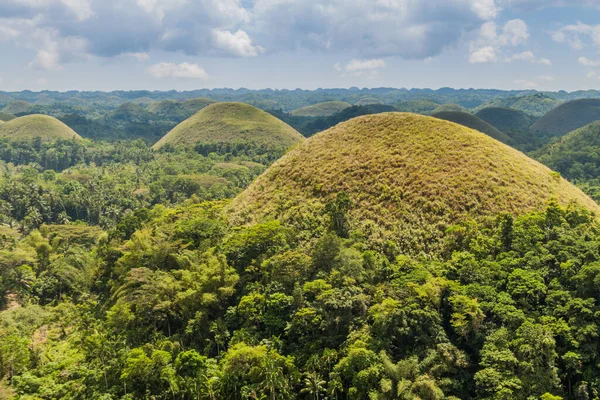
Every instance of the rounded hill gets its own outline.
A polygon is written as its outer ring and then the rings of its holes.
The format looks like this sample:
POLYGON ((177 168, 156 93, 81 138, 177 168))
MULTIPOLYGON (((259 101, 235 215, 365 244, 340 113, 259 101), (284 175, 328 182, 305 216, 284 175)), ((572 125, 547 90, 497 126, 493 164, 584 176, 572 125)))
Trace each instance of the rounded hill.
POLYGON ((7 138, 12 140, 27 141, 39 138, 45 142, 50 142, 61 139, 66 140, 81 140, 82 138, 73 130, 57 119, 46 115, 29 115, 14 119, 1 125, 0 128, 0 138, 7 138))
POLYGON ((457 104, 453 104, 451 103, 449 104, 443 104, 436 108, 433 112, 435 115, 435 113, 444 112, 460 112, 469 113, 469 111, 465 108, 457 104))
POLYGON ((600 119, 600 99, 581 99, 564 103, 551 110, 540 119, 532 125, 531 130, 543 136, 561 136, 580 128, 600 119))
POLYGON ((349 103, 340 101, 333 101, 329 102, 326 102, 304 107, 298 109, 291 112, 291 114, 295 116, 306 117, 323 117, 330 116, 339 112, 351 106, 349 103))
POLYGON ((303 140, 303 136, 287 124, 273 116, 253 106, 242 103, 216 103, 203 109, 177 126, 154 145, 153 149, 157 150, 168 144, 174 146, 192 146, 198 144, 212 146, 216 149, 223 147, 228 148, 250 145, 262 151, 284 151, 293 145, 303 140))
POLYGON ((479 111, 474 115, 501 131, 506 133, 515 132, 522 132, 527 131, 534 121, 534 118, 520 111, 514 109, 499 107, 489 107, 479 111))
POLYGON ((325 212, 342 193, 350 199, 348 218, 350 228, 381 244, 390 239, 406 250, 419 251, 440 246, 439 239, 449 226, 462 220, 494 215, 503 212, 519 214, 544 208, 550 198, 555 198, 562 204, 577 203, 597 213, 600 208, 580 190, 543 165, 529 158, 522 153, 479 132, 456 124, 429 117, 403 113, 387 113, 356 118, 316 135, 293 149, 273 165, 229 205, 227 211, 233 225, 250 224, 277 218, 285 224, 299 226, 315 232, 327 223, 325 212))
POLYGON ((564 176, 569 179, 577 180, 582 179, 595 179, 600 177, 600 159, 597 154, 600 154, 600 121, 596 121, 584 127, 578 129, 564 136, 556 143, 548 145, 537 152, 536 156, 540 161, 558 171, 564 176))
POLYGON ((456 123, 472 129, 474 129, 504 143, 509 143, 512 139, 507 135, 488 123, 482 120, 478 117, 470 113, 453 111, 442 112, 434 113, 432 117, 456 123))
POLYGON ((7 122, 16 118, 14 115, 9 114, 1 112, 0 113, 0 120, 4 122, 7 122))
POLYGON ((15 115, 16 114, 28 112, 26 111, 32 106, 30 102, 20 100, 16 100, 8 104, 2 111, 4 113, 11 114, 15 115))

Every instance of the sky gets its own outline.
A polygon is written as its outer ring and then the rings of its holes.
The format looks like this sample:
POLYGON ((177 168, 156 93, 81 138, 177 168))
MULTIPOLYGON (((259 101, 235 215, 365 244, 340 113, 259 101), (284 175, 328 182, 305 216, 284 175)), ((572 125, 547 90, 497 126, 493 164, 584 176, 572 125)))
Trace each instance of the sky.
POLYGON ((600 0, 0 0, 0 91, 35 90, 190 90, 206 88, 296 89, 364 87, 533 89, 574 91, 600 88, 600 0))

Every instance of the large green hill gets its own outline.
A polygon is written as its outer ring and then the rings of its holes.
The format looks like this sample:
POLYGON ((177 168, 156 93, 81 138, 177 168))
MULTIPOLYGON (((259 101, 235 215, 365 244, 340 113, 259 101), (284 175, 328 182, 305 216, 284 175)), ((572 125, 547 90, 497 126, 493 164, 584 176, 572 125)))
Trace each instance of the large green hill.
POLYGON ((28 102, 20 100, 16 100, 8 104, 2 111, 4 113, 16 115, 15 114, 23 113, 27 112, 32 105, 28 102))
POLYGON ((303 140, 303 136, 288 125, 271 115, 255 107, 242 103, 216 103, 205 108, 177 126, 154 145, 153 149, 157 150, 168 144, 174 146, 192 146, 198 144, 219 147, 223 146, 230 149, 237 146, 252 146, 261 151, 282 151, 303 140))
POLYGON ((531 130, 539 135, 549 137, 562 136, 566 134, 600 119, 600 99, 581 99, 564 103, 550 111, 539 120, 531 126, 531 130))
POLYGON ((16 118, 14 115, 9 114, 1 112, 0 113, 0 120, 6 122, 16 118))
POLYGON ((534 118, 520 111, 508 108, 498 107, 492 107, 488 108, 485 108, 477 112, 475 115, 482 120, 488 123, 500 131, 509 134, 515 132, 524 132, 528 130, 535 120, 534 118))
POLYGON ((532 116, 539 118, 562 103, 562 101, 554 98, 542 93, 531 94, 533 95, 519 96, 511 96, 511 97, 495 99, 485 103, 476 108, 476 112, 482 109, 492 107, 509 108, 520 111, 532 116))
POLYGON ((463 107, 457 104, 453 104, 451 103, 449 104, 443 104, 437 107, 433 112, 435 115, 435 113, 444 112, 463 112, 468 113, 469 111, 463 107))
POLYGON ((478 131, 484 133, 489 136, 504 143, 511 143, 511 138, 488 123, 482 120, 476 116, 470 113, 453 111, 442 112, 434 113, 432 117, 456 123, 478 131))
POLYGON ((355 230, 377 242, 394 241, 405 249, 425 249, 438 246, 437 240, 449 225, 459 221, 503 212, 519 214, 544 208, 548 200, 553 197, 563 204, 575 202, 596 212, 600 212, 599 206, 577 188, 538 162, 480 132, 452 123, 433 118, 403 113, 387 113, 356 118, 316 135, 294 149, 273 165, 228 207, 232 224, 246 224, 277 218, 289 224, 316 231, 325 223, 325 212, 342 209, 347 202, 337 202, 347 196, 350 201, 348 218, 350 229, 355 230))
POLYGON ((13 140, 25 141, 32 140, 36 138, 40 138, 45 142, 50 142, 61 139, 70 140, 81 140, 82 138, 76 132, 60 121, 52 117, 44 115, 29 115, 14 119, 1 125, 0 128, 0 138, 7 138, 13 140))
POLYGON ((298 109, 291 112, 291 115, 295 116, 308 117, 324 117, 332 115, 337 113, 351 106, 348 102, 334 101, 330 102, 326 102, 304 107, 298 109))

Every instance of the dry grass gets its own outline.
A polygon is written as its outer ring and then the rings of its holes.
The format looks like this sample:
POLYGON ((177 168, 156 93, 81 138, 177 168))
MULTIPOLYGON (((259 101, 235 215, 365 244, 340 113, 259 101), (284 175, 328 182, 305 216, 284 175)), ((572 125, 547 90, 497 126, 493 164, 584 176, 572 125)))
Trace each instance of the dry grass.
POLYGON ((290 113, 295 116, 308 117, 323 117, 330 116, 339 112, 351 106, 349 103, 340 101, 333 101, 329 102, 326 102, 304 107, 295 110, 290 113))
POLYGON ((543 208, 551 197, 563 204, 575 202, 599 214, 600 208, 580 190, 555 174, 551 170, 521 153, 481 133, 457 124, 429 117, 403 113, 387 113, 356 118, 315 136, 295 148, 273 165, 226 208, 232 224, 242 225, 277 218, 288 224, 306 227, 323 223, 320 214, 325 204, 343 190, 348 193, 355 205, 350 214, 351 226, 373 240, 393 239, 406 249, 436 243, 446 227, 461 220, 507 212, 517 214, 543 208))
POLYGON ((241 103, 216 103, 203 109, 177 126, 154 145, 153 149, 157 150, 168 143, 174 146, 192 146, 197 143, 208 144, 251 144, 274 150, 284 150, 303 140, 303 136, 287 124, 271 115, 255 107, 241 103))
POLYGON ((59 139, 76 140, 83 140, 78 134, 62 122, 52 117, 44 115, 30 115, 17 118, 5 123, 0 126, 0 138, 8 138, 12 140, 22 140, 27 141, 40 137, 42 141, 51 142, 59 139))

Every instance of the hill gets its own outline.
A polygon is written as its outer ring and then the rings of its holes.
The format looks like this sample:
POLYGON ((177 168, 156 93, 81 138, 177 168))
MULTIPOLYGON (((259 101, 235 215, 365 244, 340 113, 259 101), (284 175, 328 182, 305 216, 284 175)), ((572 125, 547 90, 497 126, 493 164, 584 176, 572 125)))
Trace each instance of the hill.
POLYGON ((398 110, 402 112, 408 112, 420 114, 425 115, 431 115, 434 111, 440 104, 430 100, 410 100, 408 101, 403 101, 396 104, 395 107, 398 110))
POLYGON ((1 112, 0 113, 0 120, 6 122, 16 118, 14 115, 9 114, 1 112))
POLYGON ((24 113, 33 105, 30 103, 25 101, 17 100, 8 104, 2 111, 4 113, 11 114, 15 115, 20 113, 24 113))
POLYGON ((562 136, 566 134, 600 119, 600 99, 581 99, 564 103, 550 111, 531 126, 531 130, 537 134, 542 136, 551 137, 562 136))
POLYGON ((331 101, 300 108, 291 112, 291 115, 295 116, 308 117, 323 117, 330 116, 339 112, 351 106, 349 103, 340 101, 331 101))
POLYGON ((210 105, 215 103, 215 101, 211 99, 207 98, 196 98, 192 99, 186 100, 182 102, 181 107, 183 111, 191 116, 202 109, 210 105))
POLYGON ((537 118, 541 117, 548 112, 562 103, 562 101, 554 98, 542 93, 537 93, 532 95, 522 96, 514 96, 492 100, 481 105, 475 109, 475 113, 485 108, 495 107, 515 109, 537 118))
POLYGON ((534 118, 520 111, 508 108, 498 107, 489 107, 478 111, 475 115, 479 118, 488 123, 500 131, 505 133, 518 132, 524 132, 528 130, 535 120, 534 118))
POLYGON ((207 106, 215 103, 215 101, 208 98, 193 98, 195 99, 190 99, 180 102, 181 101, 166 100, 159 102, 150 104, 146 109, 149 112, 173 121, 180 122, 190 117, 207 106))
POLYGON ((296 147, 274 164, 228 207, 229 219, 234 225, 252 223, 276 218, 288 223, 315 231, 326 222, 324 212, 333 210, 336 219, 341 219, 338 210, 348 208, 349 227, 374 240, 382 242, 393 239, 405 249, 417 249, 440 245, 436 241, 449 225, 461 220, 505 212, 519 214, 544 208, 549 198, 554 197, 563 205, 573 201, 599 213, 600 207, 582 192, 546 167, 521 153, 475 130, 434 118, 402 113, 388 113, 357 118, 318 134, 296 147), (344 201, 344 193, 350 202, 344 201))
POLYGON ((488 123, 474 115, 469 113, 447 111, 449 112, 441 112, 431 115, 436 118, 456 123, 478 131, 484 133, 489 136, 504 143, 511 143, 511 138, 488 123))
POLYGON ((0 138, 8 138, 12 140, 21 140, 25 141, 34 139, 39 137, 45 142, 51 142, 59 139, 72 140, 81 140, 82 138, 74 131, 62 122, 52 117, 44 115, 28 115, 6 122, 0 126, 0 138))
POLYGON ((461 112, 468 113, 469 111, 465 108, 457 104, 443 104, 436 108, 433 112, 435 115, 435 113, 444 112, 461 112))
POLYGON ((147 111, 139 105, 132 102, 121 104, 114 112, 109 115, 109 118, 120 120, 125 120, 135 122, 143 122, 147 120, 153 115, 147 111))
POLYGON ((376 104, 384 104, 384 102, 378 98, 376 97, 371 96, 367 96, 360 99, 354 103, 354 105, 361 106, 371 105, 376 104))
POLYGON ((176 101, 172 100, 162 100, 164 101, 156 102, 152 103, 147 106, 146 110, 154 114, 163 115, 167 115, 175 113, 180 110, 180 103, 176 101))
POLYGON ((547 146, 537 152, 534 156, 545 164, 551 167, 569 179, 575 180, 600 178, 600 133, 600 121, 597 121, 563 136, 559 142, 547 146))
POLYGON ((154 145, 153 149, 157 150, 167 144, 175 146, 192 146, 198 144, 212 147, 216 150, 222 147, 229 149, 239 146, 251 146, 262 152, 272 151, 277 152, 283 151, 304 139, 302 135, 285 123, 271 115, 255 107, 242 103, 216 103, 205 108, 177 126, 154 145))

